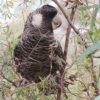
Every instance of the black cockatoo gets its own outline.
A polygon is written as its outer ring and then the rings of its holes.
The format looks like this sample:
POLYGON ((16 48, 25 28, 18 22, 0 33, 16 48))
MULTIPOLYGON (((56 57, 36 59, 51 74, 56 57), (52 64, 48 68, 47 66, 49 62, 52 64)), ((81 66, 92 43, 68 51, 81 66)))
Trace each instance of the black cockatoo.
POLYGON ((64 61, 63 58, 63 54, 62 49, 59 42, 55 40, 53 32, 52 23, 53 18, 56 16, 57 12, 56 8, 52 7, 54 6, 46 5, 45 5, 40 8, 37 9, 31 13, 29 15, 25 24, 23 32, 20 37, 19 41, 15 47, 14 52, 14 58, 16 66, 17 72, 21 74, 21 76, 30 82, 35 81, 33 82, 37 82, 36 83, 41 81, 41 77, 43 79, 49 75, 49 74, 56 75, 56 74, 57 71, 61 71, 63 68, 64 61))

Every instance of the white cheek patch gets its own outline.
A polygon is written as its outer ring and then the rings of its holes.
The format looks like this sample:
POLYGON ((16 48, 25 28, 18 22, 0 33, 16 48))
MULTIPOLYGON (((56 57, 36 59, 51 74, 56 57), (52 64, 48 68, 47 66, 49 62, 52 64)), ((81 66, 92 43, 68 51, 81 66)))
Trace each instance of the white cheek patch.
POLYGON ((42 16, 42 14, 37 14, 33 15, 32 25, 36 27, 40 27, 43 19, 42 16))

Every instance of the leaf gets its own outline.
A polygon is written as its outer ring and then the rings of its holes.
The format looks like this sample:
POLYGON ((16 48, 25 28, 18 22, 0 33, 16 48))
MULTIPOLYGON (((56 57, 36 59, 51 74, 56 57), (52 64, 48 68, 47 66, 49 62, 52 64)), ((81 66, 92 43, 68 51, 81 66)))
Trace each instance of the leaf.
POLYGON ((92 19, 91 17, 90 29, 92 32, 95 28, 95 23, 97 14, 99 9, 97 8, 95 8, 93 12, 92 19))
POLYGON ((98 96, 93 100, 100 100, 100 95, 98 96))
POLYGON ((82 62, 80 61, 84 60, 84 58, 85 58, 89 55, 96 51, 96 50, 100 49, 100 43, 96 43, 86 49, 83 53, 84 54, 80 54, 82 55, 78 58, 78 62, 82 62))
POLYGON ((100 9, 100 4, 94 4, 87 7, 90 9, 91 8, 96 8, 100 9))
POLYGON ((88 36, 92 39, 91 40, 95 42, 95 43, 100 41, 100 29, 94 29, 96 30, 92 31, 91 30, 85 33, 88 35, 90 35, 88 36))
POLYGON ((6 2, 3 6, 3 8, 7 9, 13 7, 13 2, 11 1, 6 1, 6 2))
POLYGON ((94 4, 87 6, 79 8, 82 10, 86 10, 88 9, 95 8, 100 9, 100 4, 94 4))

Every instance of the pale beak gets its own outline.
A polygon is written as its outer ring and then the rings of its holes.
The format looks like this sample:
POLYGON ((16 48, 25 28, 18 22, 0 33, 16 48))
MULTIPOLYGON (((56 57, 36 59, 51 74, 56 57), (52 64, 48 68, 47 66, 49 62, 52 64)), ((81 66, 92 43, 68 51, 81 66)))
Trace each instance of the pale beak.
POLYGON ((59 14, 58 14, 53 18, 52 25, 53 29, 56 29, 60 27, 62 23, 62 21, 59 14))

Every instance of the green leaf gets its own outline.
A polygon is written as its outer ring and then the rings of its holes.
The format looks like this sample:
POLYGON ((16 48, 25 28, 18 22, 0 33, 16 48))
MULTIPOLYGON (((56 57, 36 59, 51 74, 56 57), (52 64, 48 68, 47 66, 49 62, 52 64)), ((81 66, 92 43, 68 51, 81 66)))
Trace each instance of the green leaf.
POLYGON ((97 8, 95 8, 93 12, 92 19, 91 17, 90 29, 92 31, 96 28, 95 23, 97 14, 99 9, 97 8))
POLYGON ((78 62, 82 62, 80 61, 84 60, 84 58, 85 58, 89 55, 96 51, 96 50, 100 49, 100 43, 96 43, 86 49, 83 53, 84 54, 80 54, 82 55, 78 58, 78 62))
POLYGON ((7 1, 3 6, 3 8, 7 9, 13 7, 13 2, 11 1, 7 1))
POLYGON ((91 8, 96 8, 100 9, 100 4, 94 4, 90 6, 88 6, 89 10, 91 8))
POLYGON ((88 9, 95 8, 100 9, 100 4, 95 4, 91 5, 79 8, 82 10, 86 10, 88 9))

